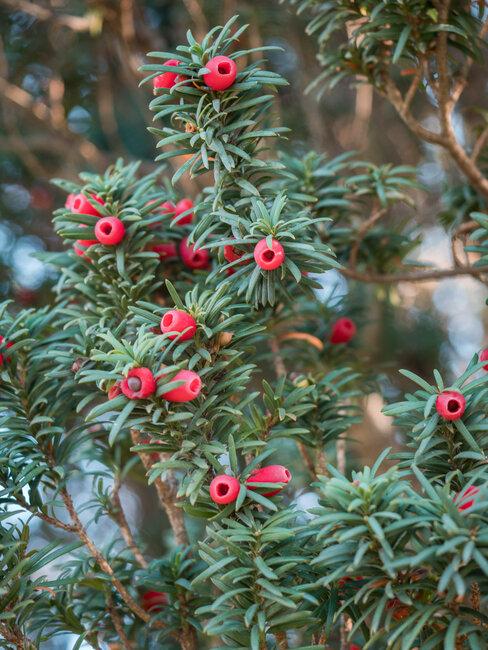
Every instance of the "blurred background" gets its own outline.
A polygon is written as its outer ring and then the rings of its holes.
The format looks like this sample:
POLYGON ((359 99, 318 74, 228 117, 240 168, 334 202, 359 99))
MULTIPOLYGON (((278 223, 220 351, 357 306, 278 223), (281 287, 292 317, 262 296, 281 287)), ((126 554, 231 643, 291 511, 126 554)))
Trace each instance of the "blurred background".
MULTIPOLYGON (((66 198, 49 183, 52 177, 76 178, 80 170, 101 171, 117 157, 142 160, 144 170, 152 169, 156 140, 147 130, 153 118, 147 107, 151 89, 137 87, 143 75, 138 70, 149 50, 174 50, 189 28, 198 39, 213 25, 222 24, 236 12, 253 27, 243 37, 242 46, 279 45, 283 51, 269 53, 269 66, 287 78, 291 84, 280 91, 276 108, 279 119, 292 130, 283 146, 299 152, 314 149, 333 156, 354 149, 362 159, 376 163, 413 164, 425 189, 416 193, 417 209, 410 214, 424 240, 415 256, 443 268, 451 265, 450 241, 437 216, 446 209, 446 197, 458 188, 459 176, 448 159, 437 148, 414 139, 390 106, 367 86, 340 85, 317 101, 313 94, 305 95, 303 90, 318 73, 315 41, 304 34, 304 21, 278 0, 123 0, 53 1, 0 0, 0 299, 11 298, 19 305, 34 306, 49 302, 53 271, 31 254, 61 247, 51 227, 51 214, 66 198)), ((333 287, 356 303, 362 314, 361 347, 367 348, 371 370, 385 373, 387 390, 394 394, 412 386, 398 377, 397 369, 402 366, 429 378, 435 366, 451 377, 460 371, 475 352, 488 342, 485 335, 487 290, 483 284, 469 277, 417 284, 351 286, 333 271, 324 278, 324 297, 333 287)), ((352 434, 364 444, 351 445, 354 462, 368 462, 387 445, 397 442, 389 420, 380 415, 382 399, 376 392, 365 401, 365 421, 352 434)), ((144 508, 139 507, 143 486, 133 484, 124 497, 132 521, 144 527, 146 542, 159 539, 165 523, 147 515, 157 507, 144 491, 144 508)), ((468 90, 455 120, 460 139, 471 106, 480 104, 488 86, 483 68, 475 65, 468 90)), ((180 186, 180 193, 195 197, 201 187, 186 179, 180 186)), ((469 196, 459 199, 461 212, 469 202, 469 196)), ((420 119, 429 120, 428 102, 420 119)))

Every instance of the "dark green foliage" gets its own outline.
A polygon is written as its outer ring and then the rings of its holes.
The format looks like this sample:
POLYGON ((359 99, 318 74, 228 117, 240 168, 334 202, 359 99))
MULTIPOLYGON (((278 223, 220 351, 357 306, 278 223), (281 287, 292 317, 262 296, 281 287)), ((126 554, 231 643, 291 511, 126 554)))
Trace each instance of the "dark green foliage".
MULTIPOLYGON (((379 384, 357 342, 334 346, 328 338, 337 316, 354 316, 359 326, 371 316, 350 312, 348 298, 317 300, 321 274, 352 259, 356 268, 390 272, 419 242, 405 215, 414 205, 411 193, 418 187, 411 168, 354 160, 350 153, 331 159, 312 152, 303 157, 275 153, 270 145, 284 129, 269 125, 274 88, 285 83, 277 74, 264 71, 262 60, 242 67, 235 84, 223 93, 211 93, 202 80, 208 58, 224 53, 247 64, 249 51, 234 51, 241 31, 235 18, 197 43, 191 33, 176 53, 152 52, 156 59, 181 61, 178 70, 185 78, 153 100, 164 157, 188 156, 171 180, 213 171, 213 182, 196 200, 196 222, 182 226, 160 206, 180 196, 163 178, 164 168, 143 176, 136 165, 119 161, 102 175, 82 174, 79 185, 56 181, 67 192, 82 192, 102 214, 120 217, 127 232, 119 246, 91 245, 81 257, 73 249, 73 241, 93 238, 96 218, 59 207, 54 216, 56 231, 66 243, 66 251, 46 257, 59 272, 54 308, 35 311, 4 305, 0 317, 2 363, 0 377, 0 546, 3 577, 0 581, 0 633, 8 648, 40 648, 49 636, 70 632, 97 649, 113 642, 143 650, 180 645, 187 650, 218 644, 237 650, 308 649, 336 643, 343 613, 351 622, 351 638, 367 648, 481 650, 487 623, 488 558, 486 381, 477 358, 450 388, 461 390, 468 401, 462 420, 441 422, 433 404, 444 385, 436 370, 436 387, 406 370, 402 372, 421 388, 385 409, 406 439, 407 451, 381 455, 374 467, 354 472, 351 479, 325 463, 325 454, 360 418, 360 398, 379 384), (128 481, 153 483, 175 534, 177 547, 151 558, 144 539, 126 523, 119 490, 128 481), (255 470, 299 452, 306 463, 292 463, 297 482, 306 470, 316 482, 299 495, 298 484, 246 483, 255 470), (161 261, 152 248, 157 242, 179 245, 184 238, 211 252, 210 268, 192 272, 178 259, 161 261), (148 368, 156 379, 157 391, 143 400, 110 393, 132 368, 148 368), (160 331, 161 316, 173 307, 189 312, 197 322, 196 336, 184 342, 160 331), (164 398, 182 368, 197 372, 204 386, 198 398, 182 404, 164 398), (253 248, 262 238, 275 238, 285 247, 285 264, 270 273, 254 263, 253 248), (30 522, 14 525, 10 520, 19 513, 39 519, 62 538, 38 551, 28 547, 30 522), (220 506, 209 497, 212 478, 225 472, 241 483, 236 501, 220 506), (166 593, 167 603, 148 612, 142 607, 145 591, 166 593), (91 537, 100 523, 111 522, 110 534, 97 544, 91 537), (244 255, 236 263, 224 261, 223 246, 232 245, 244 255), (305 513, 299 499, 321 494, 320 505, 305 513), (380 466, 387 456, 401 463, 380 473, 380 466), (369 232, 363 229, 367 219, 377 218, 369 232), (41 578, 48 565, 53 579, 41 578), (82 503, 71 495, 80 488, 82 503)), ((439 25, 432 2, 300 3, 319 11, 308 31, 317 32, 322 45, 349 20, 360 18, 353 38, 322 58, 333 84, 346 74, 362 74, 380 86, 386 68, 430 53, 432 36, 447 30, 451 46, 474 55, 476 16, 467 13, 462 3, 453 3, 449 25, 439 25)), ((486 217, 477 212, 476 251, 485 257, 486 217)), ((169 68, 163 63, 144 66, 151 78, 169 68)))

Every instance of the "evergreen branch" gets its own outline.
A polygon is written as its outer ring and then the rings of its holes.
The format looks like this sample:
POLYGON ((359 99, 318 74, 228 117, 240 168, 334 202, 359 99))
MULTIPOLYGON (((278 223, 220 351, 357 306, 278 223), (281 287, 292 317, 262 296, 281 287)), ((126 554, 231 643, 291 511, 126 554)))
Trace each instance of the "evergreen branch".
MULTIPOLYGON (((165 482, 158 476, 154 481, 159 500, 167 515, 177 544, 187 546, 189 541, 184 520, 184 511, 176 505, 177 501, 176 495, 177 491, 176 487, 172 482, 172 477, 165 482)), ((142 452, 137 452, 147 472, 150 470, 153 463, 150 454, 142 452)), ((142 444, 140 432, 131 428, 131 437, 134 445, 138 445, 142 444)))
POLYGON ((153 627, 160 629, 166 626, 159 621, 152 621, 150 616, 134 599, 116 575, 112 567, 87 533, 84 526, 77 513, 72 499, 66 488, 61 488, 60 493, 64 503, 78 535, 80 539, 87 548, 99 566, 101 570, 109 576, 114 587, 131 611, 138 617, 146 623, 151 623, 153 627))
POLYGON ((132 650, 131 644, 125 632, 122 620, 115 606, 111 592, 107 589, 106 598, 107 610, 113 622, 114 628, 118 635, 124 650, 132 650))
POLYGON ((121 482, 119 477, 116 477, 111 495, 111 499, 114 509, 109 511, 109 515, 118 526, 129 550, 130 550, 141 567, 147 568, 147 562, 135 541, 126 518, 120 499, 120 492, 121 482))

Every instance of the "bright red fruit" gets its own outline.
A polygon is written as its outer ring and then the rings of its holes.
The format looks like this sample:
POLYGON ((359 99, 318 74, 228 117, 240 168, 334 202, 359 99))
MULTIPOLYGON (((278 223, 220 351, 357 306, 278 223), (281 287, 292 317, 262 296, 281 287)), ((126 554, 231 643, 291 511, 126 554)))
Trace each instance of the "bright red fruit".
POLYGON ((95 226, 95 235, 98 241, 99 242, 104 245, 110 246, 119 244, 123 239, 125 234, 125 227, 122 221, 116 217, 104 217, 97 222, 95 226))
POLYGON ((162 397, 168 401, 173 402, 186 402, 194 399, 200 394, 202 383, 200 377, 196 372, 189 370, 180 370, 173 378, 171 381, 184 381, 184 384, 167 392, 162 394, 162 397))
POLYGON ((143 594, 141 604, 143 609, 148 612, 157 612, 162 611, 163 607, 168 604, 168 598, 167 594, 163 592, 153 591, 148 591, 143 594))
MULTIPOLYGON (((192 209, 194 204, 191 199, 186 198, 182 199, 176 204, 174 212, 175 212, 175 217, 177 217, 184 212, 192 209)), ((178 219, 176 223, 179 225, 183 225, 187 224, 192 223, 194 216, 193 211, 178 219)))
POLYGON ((159 255, 161 261, 166 259, 177 258, 177 251, 175 243, 162 243, 160 244, 156 244, 151 246, 151 250, 159 255))
POLYGON ((123 394, 130 399, 144 399, 155 393, 157 387, 156 380, 152 372, 149 368, 142 367, 131 369, 126 376, 120 383, 120 387, 123 394))
POLYGON ((197 324, 195 319, 188 313, 182 310, 173 309, 167 312, 162 316, 160 327, 163 334, 170 332, 175 332, 174 334, 170 334, 168 338, 172 340, 176 338, 180 341, 188 340, 194 337, 197 329, 197 324), (183 332, 183 334, 177 334, 183 332))
POLYGON ((273 270, 281 266, 285 260, 285 252, 283 247, 277 240, 273 239, 271 241, 271 249, 268 245, 265 237, 257 243, 254 249, 254 257, 257 264, 262 270, 273 270))
POLYGON ((195 249, 193 245, 189 244, 186 237, 180 242, 179 250, 182 261, 188 268, 195 269, 203 269, 208 267, 210 259, 209 252, 205 249, 195 249))
POLYGON ((87 248, 99 242, 96 240, 77 240, 73 247, 74 251, 78 256, 85 257, 89 260, 88 256, 85 255, 87 248))
POLYGON ((336 344, 347 343, 354 337, 357 331, 355 323, 350 319, 346 317, 340 318, 333 324, 329 340, 332 344, 336 344))
POLYGON ((474 505, 476 496, 480 491, 478 487, 472 485, 462 492, 455 496, 454 503, 459 502, 458 509, 461 512, 470 509, 474 505), (468 500, 467 501, 467 497, 474 497, 468 500))
POLYGON ((240 484, 237 478, 226 475, 219 475, 214 478, 210 484, 210 498, 216 503, 221 505, 230 503, 236 500, 240 490, 240 484))
MULTIPOLYGON (((74 195, 71 202, 70 208, 74 213, 90 215, 100 217, 101 213, 94 207, 84 195, 80 193, 81 194, 74 195)), ((99 196, 91 194, 91 198, 103 206, 106 203, 99 196)))
POLYGON ((108 399, 110 400, 114 399, 119 395, 122 393, 121 387, 120 386, 120 382, 116 382, 116 383, 112 385, 108 392, 108 399))
POLYGON ((349 650, 362 650, 362 647, 356 644, 352 643, 350 644, 349 645, 349 650))
MULTIPOLYGON (((155 90, 159 88, 164 88, 168 89, 172 87, 176 82, 177 72, 166 71, 159 75, 153 79, 153 87, 155 90)), ((171 59, 164 62, 164 65, 171 66, 179 66, 179 61, 171 59)))
POLYGON ((456 391, 443 391, 438 396, 436 400, 436 409, 438 413, 443 419, 452 421, 460 419, 464 413, 466 405, 466 401, 463 395, 456 391))
MULTIPOLYGON (((483 349, 479 354, 479 361, 488 361, 488 349, 483 349)), ((487 364, 483 366, 484 371, 488 371, 488 364, 487 364)))
POLYGON ((69 193, 65 201, 65 207, 70 210, 72 210, 73 206, 73 203, 76 197, 77 196, 73 193, 69 193))
MULTIPOLYGON (((10 357, 5 358, 3 354, 0 354, 0 366, 3 366, 4 362, 5 361, 10 362, 10 357)), ((13 342, 6 342, 5 346, 7 349, 13 346, 13 342)), ((5 339, 1 334, 0 337, 0 344, 3 344, 5 339)))
POLYGON ((234 83, 237 73, 237 67, 235 62, 231 59, 229 57, 220 55, 209 60, 204 66, 210 71, 202 76, 206 85, 213 90, 220 91, 227 89, 234 83))
MULTIPOLYGON (((242 252, 240 252, 236 250, 234 246, 230 245, 225 245, 224 248, 224 257, 226 261, 230 263, 239 260, 245 254, 242 252)), ((242 261, 241 264, 243 263, 242 261)))
MULTIPOLYGON (((246 484, 253 483, 280 483, 287 484, 292 478, 290 471, 285 467, 281 465, 269 465, 253 471, 250 476, 246 480, 246 484)), ((277 489, 263 494, 264 496, 268 497, 273 496, 282 490, 284 486, 282 486, 277 489)), ((248 485, 249 489, 256 489, 252 487, 248 485)))

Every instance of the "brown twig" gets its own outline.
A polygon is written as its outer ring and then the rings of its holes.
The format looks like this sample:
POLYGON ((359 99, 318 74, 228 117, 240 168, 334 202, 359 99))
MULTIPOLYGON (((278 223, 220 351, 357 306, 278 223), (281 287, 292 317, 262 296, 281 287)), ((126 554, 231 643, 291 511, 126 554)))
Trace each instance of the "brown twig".
MULTIPOLYGON (((67 490, 64 488, 59 491, 75 528, 76 532, 80 539, 87 548, 99 566, 111 579, 113 585, 123 600, 132 612, 146 623, 151 623, 151 617, 134 599, 116 575, 112 567, 87 533, 83 524, 80 520, 71 497, 67 490)), ((163 623, 159 621, 152 621, 152 625, 157 628, 161 628, 165 627, 163 623)))
POLYGON ((148 565, 141 551, 137 545, 134 539, 126 518, 120 499, 120 491, 121 483, 118 477, 115 480, 112 492, 111 500, 113 505, 113 510, 109 513, 111 518, 118 526, 127 546, 141 567, 146 568, 148 565))
POLYGON ((356 269, 358 256, 361 244, 369 230, 387 213, 387 208, 382 208, 372 213, 370 217, 365 221, 362 224, 357 233, 356 240, 353 245, 350 252, 349 260, 350 268, 356 269))
POLYGON ((288 650, 289 647, 287 637, 285 632, 278 632, 274 634, 276 635, 275 636, 278 650, 288 650))
POLYGON ((437 269, 421 271, 416 271, 408 273, 382 274, 371 272, 360 272, 346 267, 339 269, 340 273, 349 278, 363 282, 372 283, 386 284, 402 282, 421 282, 433 280, 437 280, 465 275, 469 275, 476 278, 488 272, 488 266, 478 267, 462 266, 448 269, 437 269))
MULTIPOLYGON (((184 515, 183 510, 176 505, 177 500, 176 495, 177 490, 174 482, 174 478, 171 474, 165 482, 159 476, 154 482, 158 497, 167 515, 174 534, 175 540, 178 545, 188 545, 189 542, 184 520, 184 515)), ((150 454, 139 452, 139 456, 146 470, 149 471, 153 463, 150 454)), ((132 441, 134 445, 138 445, 142 444, 141 436, 138 430, 131 430, 132 441)))
POLYGON ((126 650, 131 650, 131 644, 125 632, 121 618, 114 604, 111 592, 107 590, 106 599, 107 610, 110 616, 122 646, 126 650))

